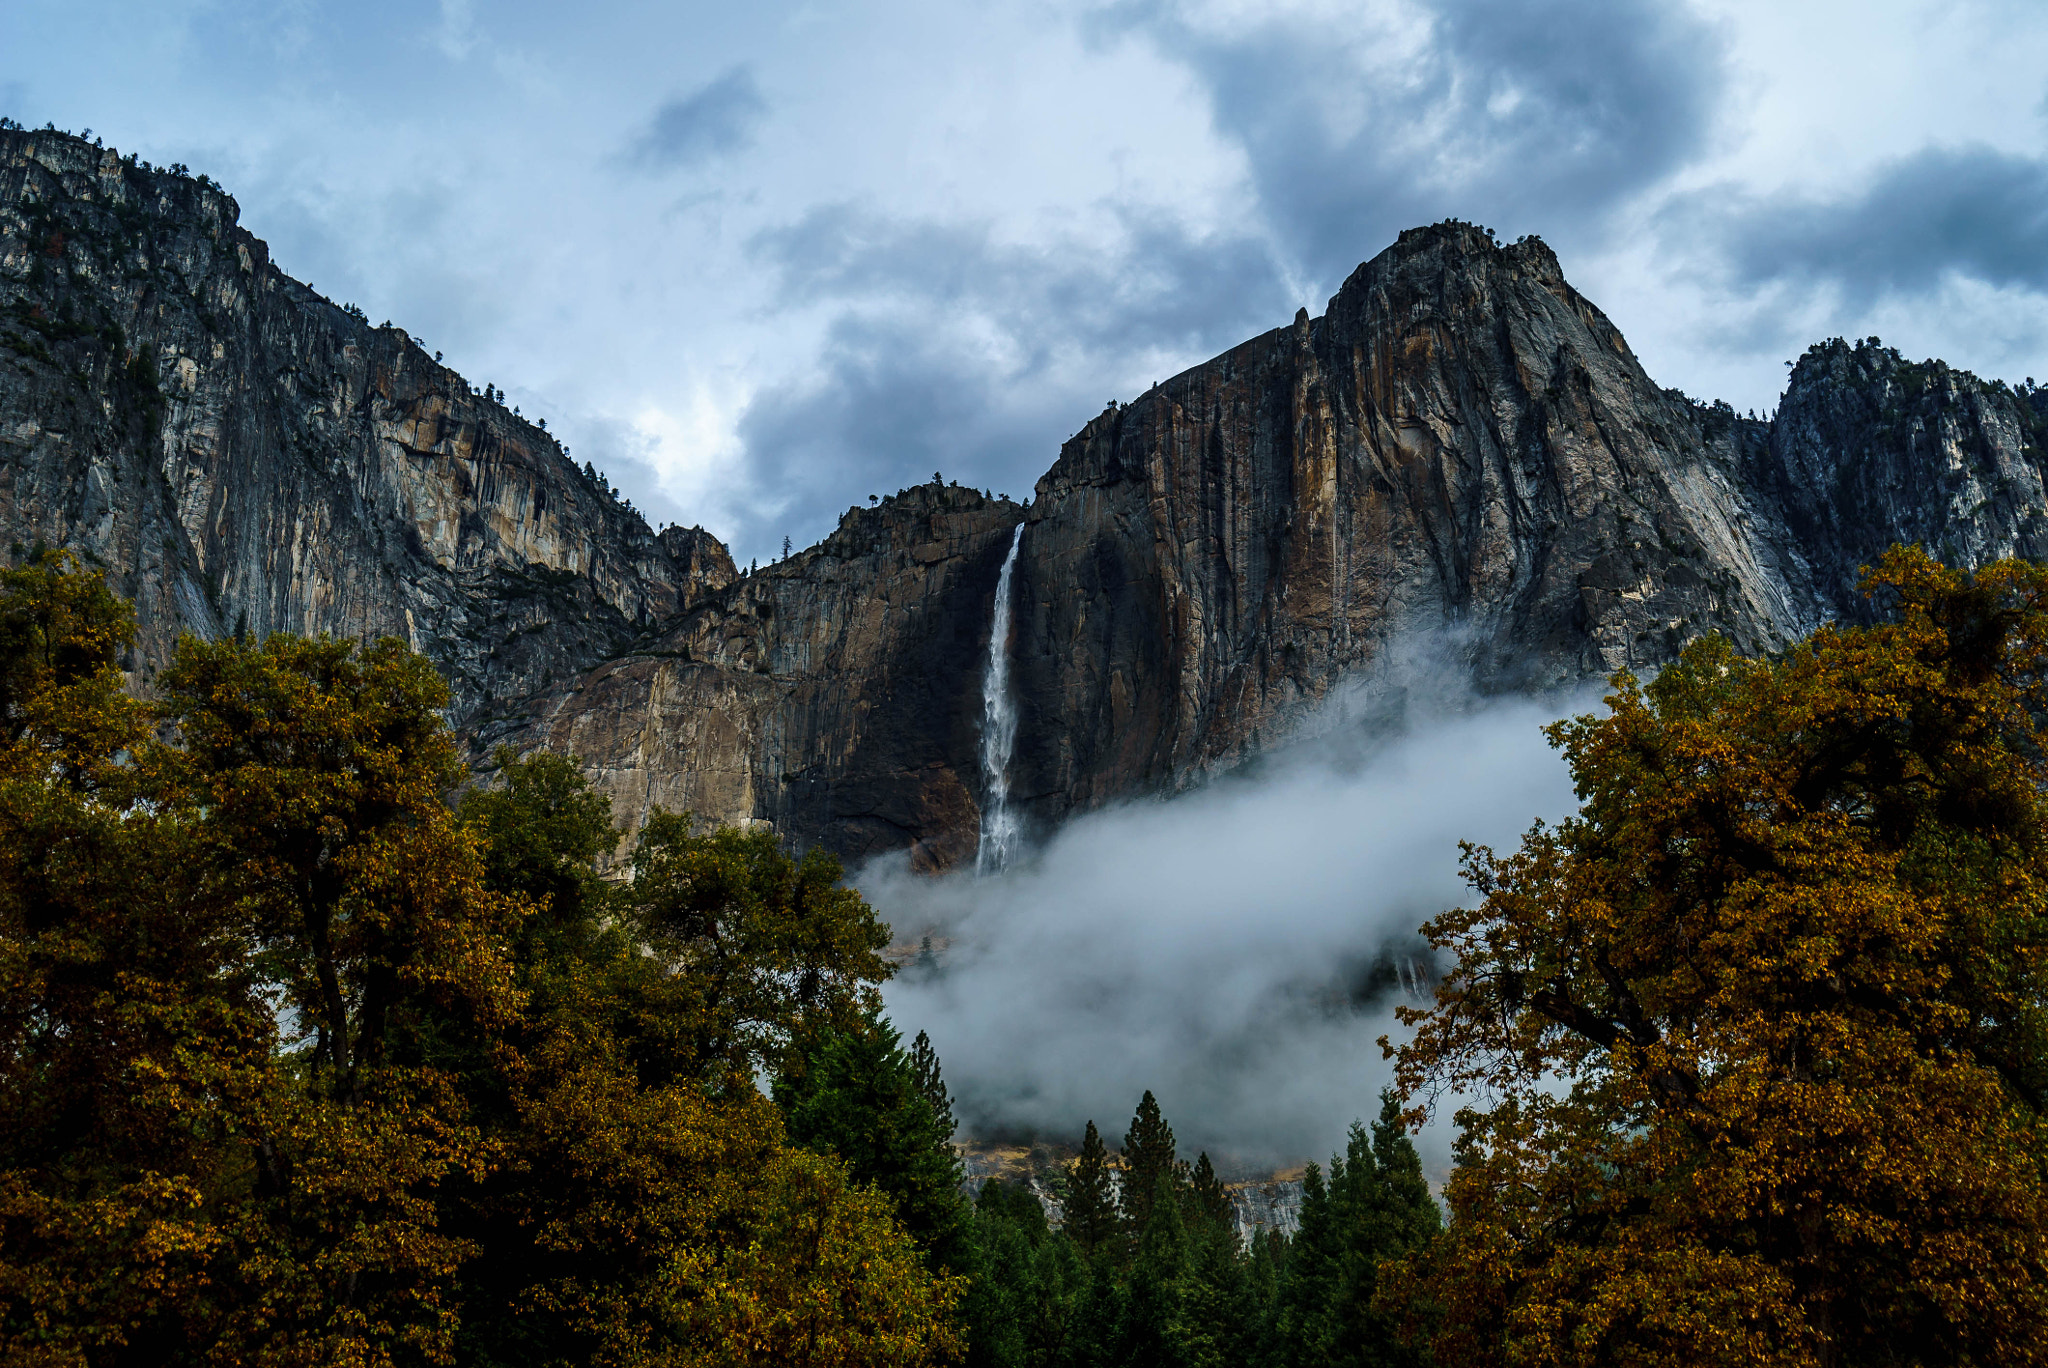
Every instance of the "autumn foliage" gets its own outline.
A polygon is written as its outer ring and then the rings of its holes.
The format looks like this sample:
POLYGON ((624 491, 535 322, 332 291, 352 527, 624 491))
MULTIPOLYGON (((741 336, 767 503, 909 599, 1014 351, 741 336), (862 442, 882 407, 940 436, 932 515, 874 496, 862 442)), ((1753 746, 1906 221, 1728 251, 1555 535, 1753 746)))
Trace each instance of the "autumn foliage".
POLYGON ((133 624, 98 577, 55 555, 0 574, 0 1365, 633 1365, 1205 1364, 2024 1365, 2048 1361, 2048 570, 2008 561, 1965 575, 1899 549, 1868 577, 1876 625, 1825 628, 1776 658, 1748 661, 1709 638, 1646 685, 1619 675, 1606 713, 1556 725, 1582 808, 1507 854, 1467 850, 1476 903, 1424 928, 1452 968, 1394 1056, 1400 1094, 1324 1173, 1310 1166, 1299 1234, 1240 1243, 1208 1156, 1187 1166, 1149 1093, 1115 1163, 1091 1122, 1055 1230, 1031 1193, 991 1183, 971 1206, 959 1196, 950 1105, 928 1040, 908 1051, 878 1012, 884 930, 826 856, 791 857, 769 833, 698 829, 686 814, 654 813, 630 853, 631 879, 604 875, 621 841, 607 805, 565 757, 498 755, 488 784, 464 776, 432 669, 398 643, 187 641, 141 702, 118 667, 133 624), (1403 1124, 1448 1105, 1461 1129, 1442 1222, 1403 1124))
POLYGON ((1400 1079, 1417 1103, 1467 1096, 1447 1234, 1401 1269, 1395 1291, 1441 1311, 1433 1345, 1439 1364, 2027 1364, 2048 1361, 2048 1050, 2048 748, 2048 569, 2007 561, 1967 576, 1900 549, 1868 577, 1879 625, 1824 628, 1777 659, 1743 660, 1714 639, 1698 643, 1647 686, 1619 676, 1607 715, 1559 723, 1551 735, 1570 760, 1583 808, 1571 821, 1535 829, 1512 855, 1470 849, 1467 870, 1483 900, 1425 928, 1457 965, 1397 1056, 1400 1079))
POLYGON ((753 1082, 809 1023, 856 1019, 883 973, 873 912, 839 885, 837 868, 663 818, 630 889, 597 877, 597 860, 617 843, 606 806, 563 760, 504 757, 499 784, 449 808, 463 773, 440 717, 447 692, 425 661, 397 643, 185 641, 145 705, 115 667, 133 624, 98 576, 50 555, 0 577, 0 1364, 919 1364, 950 1350, 957 1282, 930 1271, 883 1195, 854 1183, 837 1161, 795 1147, 753 1082))

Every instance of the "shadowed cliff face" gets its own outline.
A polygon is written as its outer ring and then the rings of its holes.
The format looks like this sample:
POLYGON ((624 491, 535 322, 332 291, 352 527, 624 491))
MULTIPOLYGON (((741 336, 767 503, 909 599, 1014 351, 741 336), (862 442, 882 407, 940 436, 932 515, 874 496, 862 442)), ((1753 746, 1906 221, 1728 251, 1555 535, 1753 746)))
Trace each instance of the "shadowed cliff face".
POLYGON ((137 166, 67 135, 0 130, 0 524, 11 541, 69 546, 110 571, 116 589, 137 601, 143 633, 133 666, 143 678, 166 660, 179 630, 398 635, 432 656, 452 682, 459 725, 487 719, 496 706, 582 672, 733 573, 715 539, 680 566, 637 516, 569 462, 554 441, 438 364, 395 327, 375 328, 274 269, 263 244, 238 226, 235 202, 209 183, 137 166))
POLYGON ((909 847, 916 867, 934 870, 972 859, 979 828, 979 683, 993 610, 991 590, 1021 507, 968 490, 934 484, 907 490, 872 509, 852 509, 822 544, 733 582, 630 653, 595 670, 570 689, 535 701, 518 741, 580 755, 633 831, 655 804, 715 821, 770 819, 787 835, 856 857, 909 847))
POLYGON ((1538 240, 1498 247, 1478 228, 1447 225, 1413 231, 1346 281, 1322 319, 1299 318, 1100 416, 1071 441, 1039 485, 1024 543, 1018 673, 1022 689, 1018 793, 1031 796, 1042 824, 1135 788, 1173 788, 1280 735, 1341 677, 1380 664, 1392 640, 1450 631, 1483 689, 1543 688, 1668 659, 1686 640, 1715 629, 1752 651, 1779 643, 1817 620, 1808 573, 1741 472, 1758 433, 1655 387, 1607 320, 1564 281, 1553 255, 1538 240))
MULTIPOLYGON (((1768 651, 1857 606, 1855 572, 1904 535, 1968 562, 2040 551, 2041 475, 2028 400, 1939 366, 1922 373, 1887 354, 1850 369, 1823 346, 1801 363, 1775 428, 1658 388, 1605 317, 1569 285, 1541 241, 1502 245, 1468 225, 1415 229, 1347 280, 1322 319, 1299 318, 1096 418, 1066 444, 1029 507, 1015 579, 1012 659, 1019 723, 1011 796, 1038 831, 1117 797, 1182 788, 1279 740, 1340 680, 1397 675, 1396 642, 1447 641, 1482 692, 1561 688, 1624 668, 1655 668, 1700 634, 1720 631, 1746 652, 1768 651)), ((775 615, 752 618, 737 588, 699 612, 689 633, 752 632, 740 667, 692 647, 690 666, 634 664, 634 694, 605 696, 602 726, 583 697, 564 698, 539 740, 592 757, 631 811, 644 784, 665 784, 707 816, 759 816, 855 855, 909 843, 923 868, 952 864, 972 853, 983 788, 970 741, 1009 510, 966 524, 944 563, 905 553, 924 533, 899 532, 890 553, 847 562, 832 542, 771 570, 775 615), (796 717, 690 750, 682 727, 644 723, 672 695, 701 719, 796 717), (773 700, 739 708, 752 658, 792 672, 773 700), (664 748, 635 751, 604 738, 641 728, 664 748), (745 773, 713 793, 700 778, 745 773), (836 642, 831 656, 797 643, 836 642)))
POLYGON ((399 635, 429 654, 452 680, 455 722, 482 758, 498 740, 577 753, 634 830, 656 803, 720 822, 760 820, 853 857, 907 848, 920 869, 973 858, 985 788, 977 747, 995 582, 1020 519, 1010 651, 1018 727, 1011 801, 1039 831, 1119 796, 1181 789, 1270 747, 1340 681, 1394 677, 1396 642, 1446 640, 1481 691, 1541 690, 1659 663, 1708 630, 1759 652, 1862 607, 1856 570, 1902 538, 1960 564, 2048 553, 2048 397, 1838 339, 1806 353, 1771 424, 1661 390, 1537 239, 1506 246, 1467 224, 1414 229, 1355 273, 1328 304, 1102 414, 1066 443, 1028 508, 933 484, 851 513, 825 542, 749 577, 699 528, 659 535, 553 443, 389 327, 375 328, 277 271, 216 186, 135 165, 65 134, 0 131, 0 535, 78 549, 139 605, 138 687, 185 630, 399 635))
POLYGON ((2048 392, 1989 384, 1940 362, 1912 363, 1872 339, 1851 343, 1836 339, 1811 347, 1797 363, 1751 478, 1781 509, 1788 535, 1809 555, 1819 596, 1830 615, 1861 617, 1868 607, 1856 590, 1860 568, 1875 561, 1892 541, 1920 542, 1945 563, 1974 566, 2005 557, 2048 559, 2048 493, 2042 481, 2048 441, 2048 392))

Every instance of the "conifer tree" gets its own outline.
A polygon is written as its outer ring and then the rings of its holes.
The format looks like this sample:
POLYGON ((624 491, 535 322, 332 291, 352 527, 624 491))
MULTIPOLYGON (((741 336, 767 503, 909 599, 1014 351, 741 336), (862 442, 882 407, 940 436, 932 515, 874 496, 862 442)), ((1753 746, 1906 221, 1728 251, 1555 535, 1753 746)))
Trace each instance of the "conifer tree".
POLYGON ((1087 1123, 1080 1155, 1068 1169, 1064 1229, 1084 1254, 1092 1255, 1106 1248, 1113 1240, 1118 1230, 1119 1212, 1111 1162, 1095 1123, 1091 1120, 1087 1123))
POLYGON ((1191 1176, 1191 1194, 1194 1210, 1207 1220, 1226 1226, 1233 1225, 1234 1210, 1228 1191, 1216 1175, 1208 1155, 1203 1151, 1199 1155, 1191 1176))
POLYGON ((819 1152, 837 1154, 857 1180, 874 1184, 891 1198, 904 1225, 939 1267, 963 1267, 966 1211, 958 1157, 951 1148, 949 1130, 918 1085, 914 1061, 900 1047, 900 1037, 878 1011, 870 1011, 853 1030, 827 1029, 812 1038, 800 1070, 793 1068, 775 1082, 774 1098, 784 1109, 791 1138, 819 1152))
POLYGON ((1263 1359, 1268 1326, 1267 1308, 1254 1285, 1252 1262, 1240 1249, 1234 1223, 1208 1218, 1191 1202, 1187 1271, 1183 1302, 1184 1314, 1183 1361, 1192 1368, 1221 1368, 1255 1364, 1263 1359))
POLYGON ((1318 1164, 1306 1165, 1300 1225, 1288 1248, 1279 1281, 1273 1341, 1274 1361, 1279 1368, 1324 1368, 1330 1359, 1334 1336, 1329 1315, 1338 1284, 1342 1247, 1330 1196, 1318 1164))
POLYGON ((1089 1271, 1072 1240, 1062 1237, 1049 1237, 1037 1245, 1032 1262, 1026 1343, 1027 1362, 1049 1368, 1086 1361, 1074 1354, 1079 1335, 1079 1324, 1087 1292, 1089 1271))
POLYGON ((1275 1362, 1276 1322, 1281 1271, 1288 1245, 1286 1237, 1278 1230, 1255 1230, 1250 1240, 1245 1265, 1245 1287, 1244 1298, 1246 1333, 1256 1351, 1245 1358, 1248 1363, 1265 1364, 1275 1362))
POLYGON ((973 1241, 968 1263, 969 1285, 960 1309, 967 1343, 966 1368, 1024 1368, 1028 1363, 1028 1324, 1034 1299, 1032 1247, 1026 1234, 1011 1218, 1004 1183, 990 1178, 978 1195, 972 1220, 973 1241))
POLYGON ((1113 1240, 1099 1247, 1098 1256, 1085 1261, 1085 1283, 1077 1299, 1066 1359, 1075 1368, 1106 1368, 1119 1363, 1121 1329, 1125 1321, 1126 1284, 1114 1259, 1100 1254, 1116 1247, 1113 1240))
POLYGON ((915 1086, 932 1108, 944 1137, 949 1141, 957 1130, 957 1123, 951 1105, 951 1100, 942 1076, 940 1063, 927 1032, 920 1030, 914 1040, 910 1058, 915 1086))
POLYGON ((1326 1309, 1333 1368, 1394 1368, 1419 1362, 1420 1350, 1402 1343, 1401 1322, 1409 1309, 1406 1305, 1376 1304, 1381 1264, 1410 1254, 1439 1232, 1440 1216, 1421 1173, 1419 1159, 1401 1124, 1398 1101, 1383 1091, 1381 1113, 1370 1134, 1354 1123, 1343 1159, 1333 1159, 1328 1189, 1337 1258, 1326 1309))
POLYGON ((1124 1141, 1121 1163, 1127 1232, 1134 1241, 1141 1237, 1152 1213, 1152 1203, 1160 1189, 1160 1179, 1167 1179, 1166 1190, 1178 1194, 1185 1181, 1184 1169, 1175 1158, 1175 1137, 1150 1089, 1144 1092, 1124 1141))
POLYGON ((1189 1330, 1187 1315, 1189 1244, 1174 1176, 1170 1170, 1156 1170, 1146 1221, 1140 1230, 1119 1337, 1118 1364, 1125 1368, 1178 1368, 1185 1360, 1189 1330))

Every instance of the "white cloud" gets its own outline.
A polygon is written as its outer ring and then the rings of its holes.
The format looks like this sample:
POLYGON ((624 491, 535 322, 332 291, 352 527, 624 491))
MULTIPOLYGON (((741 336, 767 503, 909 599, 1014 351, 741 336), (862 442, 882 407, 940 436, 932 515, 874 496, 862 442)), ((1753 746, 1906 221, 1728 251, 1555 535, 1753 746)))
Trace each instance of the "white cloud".
POLYGON ((1278 754, 1255 775, 1227 778, 1172 802, 1135 802, 1070 821, 1034 861, 996 878, 909 876, 895 859, 870 864, 858 883, 904 942, 930 931, 951 943, 937 978, 903 977, 886 989, 893 1020, 907 1033, 930 1031, 967 1129, 985 1136, 1027 1132, 1075 1144, 1088 1118, 1114 1137, 1146 1088, 1154 1091, 1189 1154, 1199 1148, 1247 1162, 1295 1162, 1339 1150, 1350 1121, 1373 1116, 1390 1071, 1374 1041, 1397 1027, 1391 1012, 1427 950, 1414 933, 1423 920, 1468 898, 1457 867, 1462 838, 1511 848, 1535 818, 1557 819, 1575 806, 1565 765, 1540 734, 1542 724, 1595 700, 1473 701, 1453 683, 1424 675, 1406 683, 1409 715, 1391 730, 1368 733, 1327 710, 1298 752, 1278 754))

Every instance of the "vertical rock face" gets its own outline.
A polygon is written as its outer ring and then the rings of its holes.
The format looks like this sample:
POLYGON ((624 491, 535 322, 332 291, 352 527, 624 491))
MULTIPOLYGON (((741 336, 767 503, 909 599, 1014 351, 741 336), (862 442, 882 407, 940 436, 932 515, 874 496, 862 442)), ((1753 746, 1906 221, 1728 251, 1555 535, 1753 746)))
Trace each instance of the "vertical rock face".
POLYGON ((455 686, 454 720, 481 756, 498 740, 577 753, 632 829, 657 803, 718 822, 757 819, 854 857, 906 847, 924 869, 972 858, 983 796, 977 745, 996 576, 1020 520, 1010 651, 1018 726, 1011 799, 1040 830, 1118 796, 1183 787, 1277 739, 1341 679, 1388 668, 1419 635, 1450 642, 1457 668, 1487 690, 1542 688, 1661 662, 1708 630, 1764 651, 1861 606, 1856 572, 1896 539, 1917 540, 1956 564, 2048 553, 2048 396, 1837 339, 1801 358, 1776 419, 1760 423, 1659 388, 1539 240, 1503 245, 1469 224, 1414 229, 1351 276, 1329 304, 1101 414, 1065 445, 1028 507, 933 483, 848 515, 824 543, 748 576, 699 528, 659 535, 546 435, 433 360, 396 327, 377 328, 280 273, 211 182, 142 166, 63 134, 0 130, 0 537, 72 547, 105 568, 140 610, 139 687, 184 630, 402 635, 434 658, 455 686))
POLYGON ((1938 361, 1914 364, 1872 339, 1852 343, 1836 339, 1811 347, 1796 365, 1751 479, 1782 511, 1786 535, 1807 552, 1821 603, 1830 615, 1859 616, 1867 608, 1856 589, 1859 567, 1874 562, 1893 541, 1918 542, 1947 563, 1973 566, 2004 557, 2048 558, 2048 491, 2043 488, 2043 463, 2048 457, 2048 393, 1987 383, 1938 361))
POLYGON ((498 701, 527 695, 596 663, 732 574, 730 561, 711 539, 658 541, 640 518, 567 460, 555 441, 440 365, 396 327, 375 328, 275 269, 263 244, 238 226, 235 202, 207 181, 144 167, 63 134, 0 130, 0 522, 11 541, 69 546, 109 569, 117 589, 137 601, 143 631, 135 667, 144 674, 164 662, 179 630, 399 635, 429 653, 452 681, 459 722, 487 720, 498 701))
POLYGON ((631 830, 655 804, 715 821, 766 818, 791 837, 855 857, 908 847, 919 868, 942 868, 973 857, 979 822, 979 684, 993 608, 992 587, 1022 507, 969 490, 932 484, 911 488, 871 509, 851 509, 835 532, 816 547, 737 579, 622 656, 531 706, 518 743, 575 753, 610 792, 631 830))
POLYGON ((1271 332, 1100 416, 1068 443, 1037 489, 1020 569, 1019 679, 1022 687, 1018 792, 1033 795, 1043 824, 1136 787, 1173 787, 1281 732, 1342 675, 1381 663, 1392 644, 1422 632, 1453 631, 1483 687, 1535 688, 1667 659, 1687 639, 1715 629, 1751 651, 1779 643, 1817 620, 1809 572, 1743 471, 1762 434, 1653 385, 1610 322, 1568 285, 1542 242, 1498 246, 1476 227, 1441 225, 1413 231, 1346 281, 1323 317, 1271 332))

